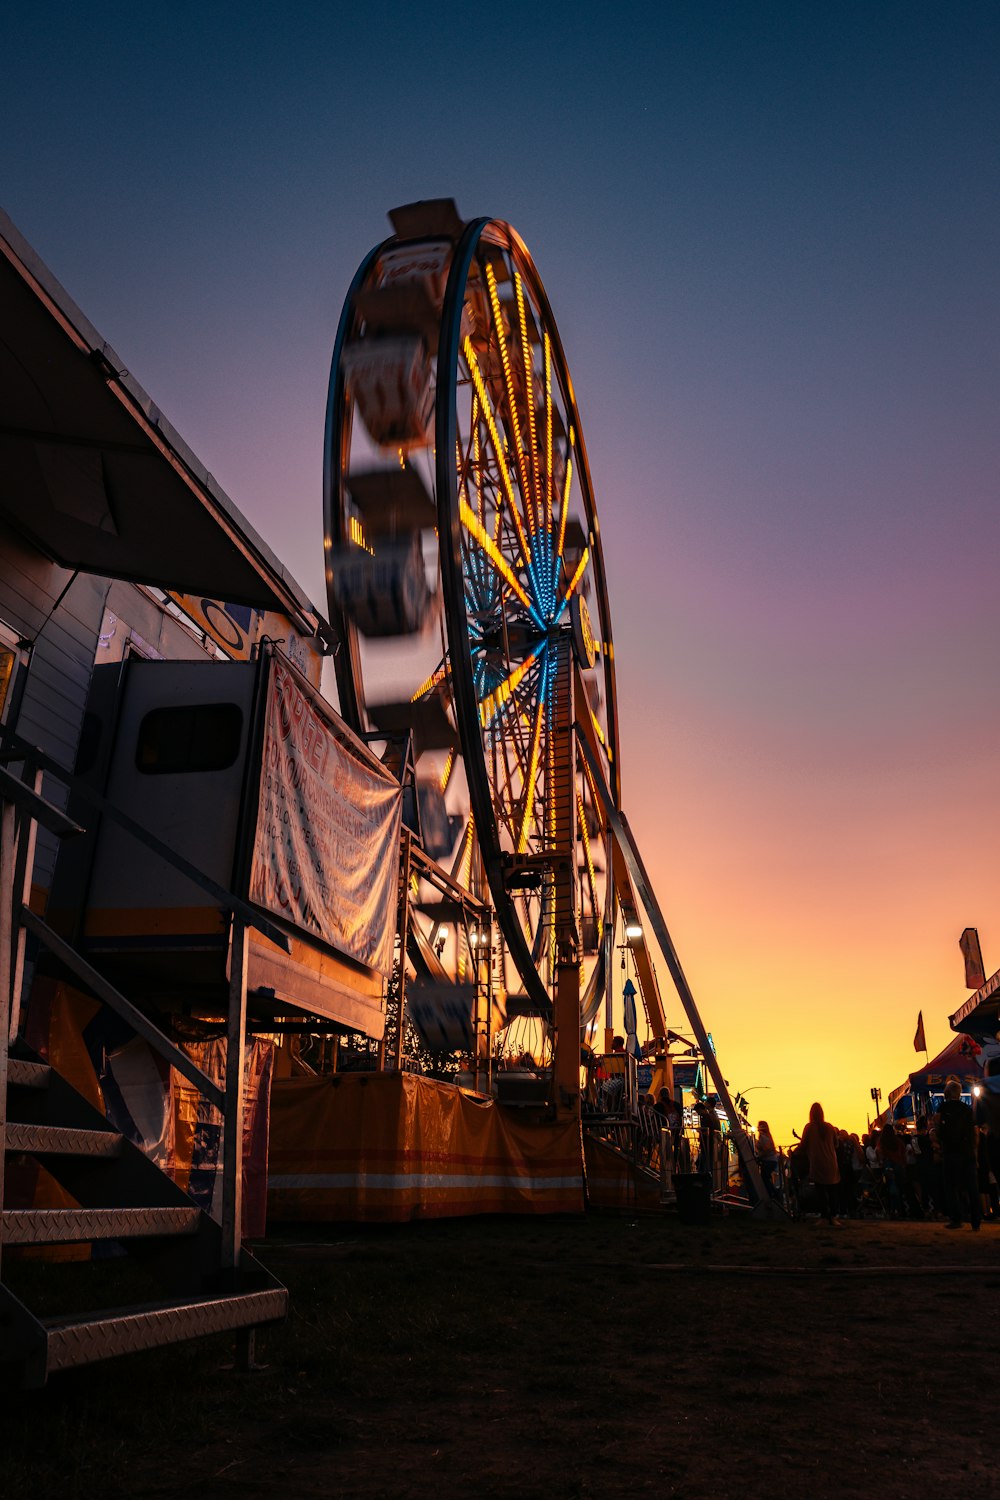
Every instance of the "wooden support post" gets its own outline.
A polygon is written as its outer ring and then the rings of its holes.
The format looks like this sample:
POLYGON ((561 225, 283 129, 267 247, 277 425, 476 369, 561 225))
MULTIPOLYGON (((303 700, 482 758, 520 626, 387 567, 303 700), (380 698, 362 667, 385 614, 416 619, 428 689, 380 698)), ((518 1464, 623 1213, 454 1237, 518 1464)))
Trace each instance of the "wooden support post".
POLYGON ((486 992, 486 1032, 485 1087, 482 1091, 489 1096, 492 1092, 493 1050, 493 936, 491 927, 485 920, 480 928, 480 952, 485 948, 487 969, 486 992))
POLYGON ((246 1037, 248 944, 246 926, 238 916, 233 916, 231 935, 223 1149, 222 1266, 235 1272, 239 1264, 242 1235, 243 1139, 246 1037))
POLYGON ((397 1028, 394 1051, 394 1065, 397 1072, 401 1072, 405 1031, 406 983, 406 940, 409 918, 409 894, 411 863, 411 849, 412 835, 409 830, 404 828, 402 834, 400 881, 400 892, 398 908, 398 925, 400 952, 397 1002, 397 1028))

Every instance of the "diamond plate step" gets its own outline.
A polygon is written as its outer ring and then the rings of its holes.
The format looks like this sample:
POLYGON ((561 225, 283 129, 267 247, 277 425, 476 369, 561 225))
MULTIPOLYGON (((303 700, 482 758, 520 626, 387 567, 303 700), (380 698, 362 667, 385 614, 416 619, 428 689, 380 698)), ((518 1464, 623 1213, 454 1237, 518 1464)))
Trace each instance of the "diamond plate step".
POLYGON ((48 1334, 48 1372, 68 1369, 111 1357, 184 1341, 191 1338, 283 1320, 287 1312, 288 1294, 284 1287, 220 1297, 148 1305, 133 1309, 120 1309, 98 1318, 91 1316, 42 1320, 48 1334))
POLYGON ((42 1089, 48 1086, 51 1070, 48 1065, 14 1058, 8 1058, 8 1085, 42 1089))
POLYGON ((21 1210, 7 1210, 2 1213, 3 1243, 18 1245, 32 1245, 48 1243, 66 1243, 110 1239, 122 1239, 166 1235, 187 1235, 197 1233, 201 1211, 196 1207, 177 1207, 21 1210))
POLYGON ((47 1125, 7 1123, 5 1149, 9 1153, 24 1153, 40 1155, 74 1155, 94 1157, 115 1157, 121 1154, 121 1136, 113 1131, 74 1129, 47 1125))

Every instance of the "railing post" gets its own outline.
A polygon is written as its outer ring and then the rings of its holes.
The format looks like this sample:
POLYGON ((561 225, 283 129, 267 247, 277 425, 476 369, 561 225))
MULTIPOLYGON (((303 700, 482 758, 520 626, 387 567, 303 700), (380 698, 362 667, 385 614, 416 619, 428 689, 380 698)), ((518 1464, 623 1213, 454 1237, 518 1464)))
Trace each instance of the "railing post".
MULTIPOLYGON (((8 1061, 14 953, 14 930, 15 876, 17 833, 17 809, 11 801, 0 801, 0 1206, 3 1201, 6 1134, 8 1061)), ((0 1254, 2 1254, 2 1214, 0 1214, 0 1254)))
POLYGON ((242 1240, 243 1135, 246 1036, 248 943, 246 925, 234 914, 232 925, 228 1006, 223 1149, 222 1267, 234 1270, 238 1267, 242 1240))
POLYGON ((666 1202, 672 1186, 672 1138, 668 1126, 660 1126, 660 1145, 659 1149, 661 1202, 666 1202))

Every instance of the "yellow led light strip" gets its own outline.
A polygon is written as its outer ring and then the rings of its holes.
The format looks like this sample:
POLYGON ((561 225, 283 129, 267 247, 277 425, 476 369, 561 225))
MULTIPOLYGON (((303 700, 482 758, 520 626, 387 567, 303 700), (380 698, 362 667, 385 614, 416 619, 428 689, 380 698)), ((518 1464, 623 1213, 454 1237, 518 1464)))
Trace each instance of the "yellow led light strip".
POLYGON ((522 854, 526 851, 528 826, 532 816, 536 787, 536 779, 539 756, 542 719, 545 709, 545 699, 540 699, 537 707, 534 726, 527 781, 525 805, 517 845, 517 853, 522 854))
POLYGON ((512 591, 530 612, 532 606, 530 599, 494 540, 489 534, 464 499, 460 503, 460 519, 470 534, 487 555, 512 591))
POLYGON ((547 331, 543 338, 546 423, 546 529, 551 534, 553 493, 553 434, 551 380, 551 345, 547 331))
POLYGON ((562 601, 563 607, 569 601, 581 579, 589 561, 589 547, 585 547, 575 572, 562 601))
POLYGON ((411 697, 411 704, 424 696, 445 679, 447 669, 443 666, 439 666, 418 688, 411 697))
POLYGON ((449 752, 445 766, 440 779, 440 788, 442 792, 446 792, 456 760, 456 753, 453 748, 449 752))
MULTIPOLYGON (((558 544, 556 550, 556 556, 561 557, 563 550, 568 517, 570 489, 573 475, 573 468, 572 455, 567 453, 566 472, 563 493, 558 544)), ((573 442, 572 427, 570 433, 571 447, 573 442)))
POLYGON ((479 716, 482 727, 486 728, 498 711, 506 704, 517 689, 528 671, 537 659, 537 650, 517 666, 512 673, 479 703, 479 716))
POLYGON ((604 749, 609 761, 613 759, 612 751, 606 740, 604 733, 595 713, 591 709, 591 717, 596 734, 600 743, 604 749))
MULTIPOLYGON (((533 392, 532 359, 528 334, 523 286, 519 274, 515 271, 514 276, 526 386, 526 406, 528 415, 529 443, 531 455, 533 490, 537 516, 540 520, 543 514, 539 483, 539 457, 537 447, 536 417, 533 392)), ((550 529, 550 518, 545 507, 547 529, 550 529)))
POLYGON ((522 437, 513 381, 513 375, 496 286, 495 272, 491 263, 487 263, 486 272, 487 282, 504 376, 511 422, 521 482, 521 490, 524 498, 529 528, 532 532, 538 527, 534 516, 522 437))
POLYGON ((485 522, 484 497, 482 479, 481 456, 481 449, 479 435, 479 406, 478 397, 473 395, 471 415, 473 465, 477 503, 477 511, 481 524, 485 522))
POLYGON ((592 856, 589 834, 587 827, 582 795, 578 790, 577 797, 578 819, 584 848, 587 871, 592 900, 597 922, 598 937, 602 929, 602 918, 599 912, 596 887, 596 874, 592 856))
POLYGON ((467 826, 464 849, 458 875, 458 882, 468 890, 471 872, 474 829, 474 815, 470 814, 469 822, 467 826))
POLYGON ((508 468, 492 411, 487 400, 484 382, 470 337, 466 336, 463 346, 465 357, 489 432, 500 470, 504 488, 513 516, 521 546, 530 564, 531 552, 518 508, 515 502, 513 482, 508 468))
POLYGON ((352 515, 349 519, 349 533, 350 541, 370 554, 374 556, 374 549, 366 540, 362 524, 359 518, 352 515))
MULTIPOLYGON (((581 762, 590 790, 595 813, 602 829, 606 828, 607 822, 588 761, 585 757, 581 757, 581 762)), ((602 745, 604 744, 604 736, 595 718, 595 727, 602 745)))

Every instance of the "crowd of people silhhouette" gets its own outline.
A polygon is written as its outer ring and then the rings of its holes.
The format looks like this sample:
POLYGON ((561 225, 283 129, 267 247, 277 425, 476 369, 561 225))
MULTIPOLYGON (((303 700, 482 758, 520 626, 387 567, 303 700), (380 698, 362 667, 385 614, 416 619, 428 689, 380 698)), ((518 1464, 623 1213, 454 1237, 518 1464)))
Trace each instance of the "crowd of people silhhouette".
MULTIPOLYGON (((975 1232, 984 1220, 1000 1223, 1000 1096, 985 1094, 974 1109, 962 1099, 961 1083, 951 1076, 944 1086, 944 1096, 934 1113, 918 1117, 912 1130, 891 1120, 861 1136, 839 1129, 825 1119, 821 1103, 814 1103, 800 1137, 784 1161, 776 1160, 790 1208, 806 1220, 822 1217, 833 1226, 843 1226, 848 1220, 870 1217, 944 1221, 948 1229, 959 1229, 967 1222, 975 1232)), ((770 1133, 762 1121, 757 1134, 758 1161, 770 1191, 776 1154, 770 1133)))
MULTIPOLYGON (((952 1230, 1000 1220, 1000 1094, 985 1089, 971 1106, 963 1099, 960 1079, 951 1075, 935 1108, 913 1120, 894 1122, 891 1117, 862 1135, 847 1132, 826 1120, 822 1103, 812 1103, 807 1122, 789 1150, 779 1149, 767 1120, 759 1120, 751 1137, 764 1191, 793 1216, 809 1223, 821 1219, 838 1228, 853 1220, 877 1218, 939 1221, 952 1230)), ((665 1086, 656 1093, 640 1094, 631 1107, 626 1099, 625 1040, 615 1036, 613 1049, 596 1081, 595 1097, 584 1104, 592 1116, 629 1124, 638 1163, 651 1171, 665 1172, 679 1191, 679 1180, 697 1174, 716 1194, 734 1193, 755 1204, 759 1195, 745 1160, 738 1159, 732 1135, 724 1130, 717 1097, 700 1093, 687 1111, 665 1086)))

